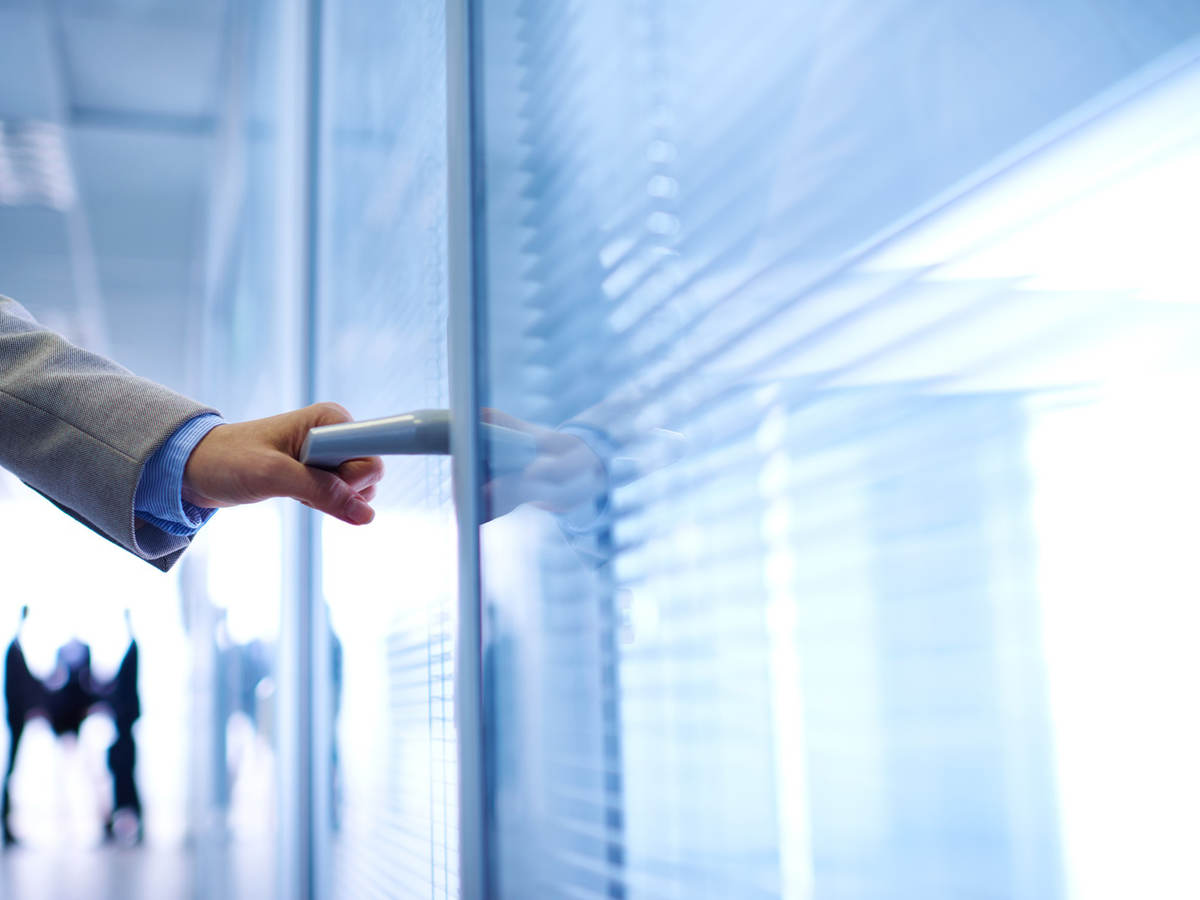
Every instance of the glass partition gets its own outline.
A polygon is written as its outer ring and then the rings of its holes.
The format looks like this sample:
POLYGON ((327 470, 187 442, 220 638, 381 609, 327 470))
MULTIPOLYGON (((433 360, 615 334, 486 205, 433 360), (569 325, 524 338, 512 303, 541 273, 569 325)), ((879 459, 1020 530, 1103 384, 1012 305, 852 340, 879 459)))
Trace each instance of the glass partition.
MULTIPOLYGON (((457 778, 453 703, 456 543, 448 457, 391 457, 376 503, 377 520, 361 531, 329 520, 321 525, 321 588, 328 610, 328 659, 330 743, 313 753, 329 753, 333 897, 457 897, 457 778)), ((344 403, 358 419, 448 406, 446 330, 446 149, 444 4, 437 2, 394 3, 383 0, 337 0, 325 4, 323 31, 319 285, 315 343, 318 396, 344 403)))
MULTIPOLYGON (((283 806, 296 790, 289 778, 295 750, 287 710, 307 700, 302 683, 286 674, 286 634, 296 626, 287 612, 295 570, 301 563, 289 534, 297 515, 290 500, 218 513, 199 535, 181 564, 197 696, 191 725, 195 743, 189 782, 194 834, 194 891, 197 896, 280 895, 286 890, 278 875, 296 865, 280 829, 289 817, 283 806)), ((199 328, 191 340, 202 349, 201 395, 231 422, 268 416, 301 404, 295 272, 302 263, 291 230, 300 201, 292 190, 300 150, 293 125, 302 96, 300 77, 293 60, 298 51, 295 14, 276 0, 256 0, 231 7, 220 86, 222 103, 213 143, 213 174, 206 200, 206 232, 200 269, 199 328)))
POLYGON ((1200 176, 1200 9, 1193 3, 663 2, 544 4, 500 0, 474 6, 481 405, 514 417, 538 448, 532 467, 486 476, 481 544, 492 892, 495 897, 1119 897, 1200 891, 1191 860, 1200 724, 1185 686, 1195 683, 1197 480, 1190 398, 1200 373, 1200 280, 1193 247, 1200 176))

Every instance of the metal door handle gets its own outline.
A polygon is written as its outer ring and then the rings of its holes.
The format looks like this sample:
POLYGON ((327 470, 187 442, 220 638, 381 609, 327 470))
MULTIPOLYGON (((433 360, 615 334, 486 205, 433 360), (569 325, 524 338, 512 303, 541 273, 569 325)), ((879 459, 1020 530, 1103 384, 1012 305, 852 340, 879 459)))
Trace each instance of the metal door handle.
MULTIPOLYGON (((389 417, 311 428, 301 448, 299 460, 306 465, 332 469, 351 459, 382 455, 446 455, 450 453, 450 413, 444 409, 426 409, 389 417)), ((537 457, 536 439, 524 432, 489 423, 480 423, 484 463, 491 471, 491 476, 525 468, 537 457)))

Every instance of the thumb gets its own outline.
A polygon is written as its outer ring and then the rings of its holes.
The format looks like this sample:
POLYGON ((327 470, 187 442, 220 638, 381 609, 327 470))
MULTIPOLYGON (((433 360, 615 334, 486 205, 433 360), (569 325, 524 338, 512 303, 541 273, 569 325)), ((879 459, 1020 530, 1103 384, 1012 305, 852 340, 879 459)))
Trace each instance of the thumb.
POLYGON ((354 525, 363 525, 372 521, 375 514, 370 505, 345 481, 333 472, 306 466, 291 458, 284 457, 279 469, 277 487, 280 493, 293 498, 313 508, 354 525))

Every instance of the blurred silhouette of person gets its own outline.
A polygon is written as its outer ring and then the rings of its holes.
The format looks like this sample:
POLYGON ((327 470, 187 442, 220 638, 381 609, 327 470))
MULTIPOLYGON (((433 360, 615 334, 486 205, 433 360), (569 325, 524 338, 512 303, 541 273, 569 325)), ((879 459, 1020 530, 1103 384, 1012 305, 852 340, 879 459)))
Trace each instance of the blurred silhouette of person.
POLYGON ((119 839, 140 842, 142 838, 142 808, 134 774, 136 759, 136 745, 133 734, 133 726, 140 715, 140 702, 138 690, 138 644, 133 634, 128 609, 125 618, 130 643, 114 678, 103 693, 112 714, 117 734, 107 753, 107 763, 113 779, 113 808, 105 823, 104 832, 107 840, 119 839), (122 821, 129 821, 136 828, 127 830, 122 821))
POLYGON ((57 650, 55 671, 45 685, 46 711, 50 726, 56 737, 69 736, 74 739, 78 738, 79 731, 93 704, 99 699, 91 670, 91 648, 77 638, 73 638, 57 650))
POLYGON ((134 776, 136 751, 132 727, 141 714, 138 687, 138 646, 129 626, 129 612, 125 614, 130 643, 113 680, 107 683, 97 680, 92 672, 90 647, 75 637, 57 650, 55 670, 45 684, 30 672, 20 642, 20 632, 29 611, 26 606, 21 612, 21 623, 7 650, 5 664, 6 716, 11 737, 3 788, 3 841, 5 846, 16 844, 16 838, 10 827, 10 781, 25 724, 34 716, 43 715, 56 737, 77 739, 84 720, 94 712, 105 712, 113 718, 117 734, 107 753, 107 764, 113 780, 113 807, 104 824, 105 839, 118 838, 130 843, 142 840, 142 808, 134 776))
POLYGON ((329 798, 330 827, 335 832, 340 831, 342 821, 341 810, 343 792, 340 765, 338 726, 341 708, 343 679, 343 646, 335 631, 330 626, 330 674, 332 691, 329 727, 330 749, 329 798))
POLYGON ((246 643, 235 643, 230 639, 226 621, 226 611, 222 610, 215 632, 215 640, 217 647, 217 703, 214 734, 217 780, 214 797, 223 809, 228 809, 232 803, 233 793, 243 759, 241 754, 233 755, 229 753, 227 728, 234 715, 240 712, 252 727, 269 741, 271 736, 263 730, 269 723, 260 722, 259 687, 270 678, 275 652, 273 645, 257 637, 246 643))
POLYGON ((20 624, 7 649, 5 661, 5 684, 6 718, 10 735, 9 751, 3 785, 2 808, 0 814, 2 821, 3 844, 8 847, 16 842, 10 827, 10 782, 19 745, 29 710, 43 705, 42 686, 29 670, 20 642, 20 633, 28 614, 28 606, 21 609, 20 624))

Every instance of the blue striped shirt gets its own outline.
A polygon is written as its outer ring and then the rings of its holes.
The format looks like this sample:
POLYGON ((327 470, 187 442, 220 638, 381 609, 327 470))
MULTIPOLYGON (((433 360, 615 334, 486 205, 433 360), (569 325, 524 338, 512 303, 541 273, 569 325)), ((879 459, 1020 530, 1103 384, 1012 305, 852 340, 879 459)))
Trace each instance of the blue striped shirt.
POLYGON ((135 492, 134 510, 137 517, 172 535, 193 536, 216 511, 189 503, 182 498, 182 485, 186 462, 197 445, 214 427, 223 423, 223 418, 213 414, 203 414, 184 423, 149 459, 143 469, 135 492))

